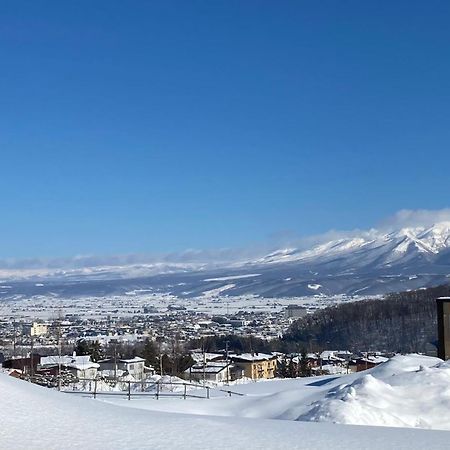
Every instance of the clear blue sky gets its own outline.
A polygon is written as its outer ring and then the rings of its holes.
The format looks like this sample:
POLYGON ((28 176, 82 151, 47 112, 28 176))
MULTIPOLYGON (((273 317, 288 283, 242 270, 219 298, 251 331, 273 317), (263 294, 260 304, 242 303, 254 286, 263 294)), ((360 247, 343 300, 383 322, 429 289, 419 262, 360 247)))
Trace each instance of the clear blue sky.
POLYGON ((437 209, 449 206, 450 120, 450 2, 446 1, 212 1, 10 1, 0 2, 0 257, 53 256, 77 254, 154 253, 186 249, 247 246, 288 230, 303 236, 331 229, 364 228, 404 207, 437 209))

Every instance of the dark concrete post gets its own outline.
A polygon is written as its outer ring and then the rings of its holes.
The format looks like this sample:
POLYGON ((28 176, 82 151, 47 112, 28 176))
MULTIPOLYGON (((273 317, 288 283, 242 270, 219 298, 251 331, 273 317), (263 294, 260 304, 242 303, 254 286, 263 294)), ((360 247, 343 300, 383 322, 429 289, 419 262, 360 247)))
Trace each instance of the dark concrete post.
POLYGON ((444 360, 450 359, 450 297, 442 297, 437 299, 437 316, 438 338, 438 357, 444 360))

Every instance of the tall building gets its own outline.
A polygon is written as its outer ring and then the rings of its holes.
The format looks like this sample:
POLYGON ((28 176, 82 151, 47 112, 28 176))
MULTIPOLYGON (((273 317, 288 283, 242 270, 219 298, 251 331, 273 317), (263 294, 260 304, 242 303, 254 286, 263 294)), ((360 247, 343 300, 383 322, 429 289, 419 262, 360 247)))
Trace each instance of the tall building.
POLYGON ((291 318, 295 319, 303 317, 307 315, 307 308, 297 305, 291 305, 293 304, 286 306, 288 307, 284 310, 285 312, 285 317, 287 318, 291 318))

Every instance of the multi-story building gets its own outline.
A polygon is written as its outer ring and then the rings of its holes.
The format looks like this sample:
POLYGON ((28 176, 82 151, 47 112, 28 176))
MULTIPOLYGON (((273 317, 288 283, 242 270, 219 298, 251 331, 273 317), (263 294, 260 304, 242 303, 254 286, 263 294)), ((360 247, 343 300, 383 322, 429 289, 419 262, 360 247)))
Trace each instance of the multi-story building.
POLYGON ((288 305, 286 309, 285 310, 285 317, 289 319, 295 319, 303 317, 307 315, 307 310, 305 307, 297 305, 288 305))
POLYGON ((230 355, 230 360, 238 367, 242 368, 244 372, 244 376, 253 380, 260 379, 269 379, 274 378, 277 366, 277 359, 275 355, 260 353, 245 353, 240 355, 230 355))
POLYGON ((23 325, 23 330, 24 334, 29 335, 27 336, 38 337, 45 336, 48 332, 48 325, 44 323, 38 322, 34 322, 30 323, 26 324, 23 325))

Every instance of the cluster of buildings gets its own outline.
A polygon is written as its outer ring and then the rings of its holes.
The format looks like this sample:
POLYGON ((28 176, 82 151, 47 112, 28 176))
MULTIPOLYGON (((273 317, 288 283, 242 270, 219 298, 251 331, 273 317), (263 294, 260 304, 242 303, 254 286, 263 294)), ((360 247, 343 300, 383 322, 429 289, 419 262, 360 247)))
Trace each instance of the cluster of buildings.
MULTIPOLYGON (((111 344, 133 344, 150 340, 157 343, 161 352, 169 351, 175 339, 180 344, 197 339, 234 335, 238 337, 251 337, 269 340, 280 337, 294 320, 305 316, 309 312, 304 306, 291 303, 284 305, 274 303, 262 310, 243 306, 233 313, 226 308, 216 310, 202 311, 171 299, 165 304, 154 304, 143 301, 133 305, 133 298, 117 304, 111 301, 104 308, 93 300, 76 306, 75 303, 65 310, 59 310, 50 318, 30 319, 30 315, 50 308, 44 303, 34 304, 33 308, 11 311, 7 314, 0 315, 0 363, 17 376, 31 376, 43 380, 43 384, 53 385, 63 377, 67 382, 84 379, 94 379, 143 381, 155 374, 155 368, 145 364, 144 359, 139 357, 121 359, 113 357, 92 361, 90 357, 71 354, 78 340, 95 342, 103 348, 111 348, 111 344)), ((182 375, 185 380, 218 383, 226 383, 241 379, 257 380, 273 378, 279 376, 305 376, 305 369, 309 375, 332 373, 344 373, 366 369, 382 362, 390 355, 355 355, 347 351, 328 351, 321 354, 310 353, 306 355, 292 354, 243 353, 237 354, 228 352, 208 353, 193 351, 191 355, 193 363, 182 375)), ((217 303, 219 299, 210 299, 211 304, 217 303)))
MULTIPOLYGON (((328 374, 342 374, 366 370, 388 360, 391 355, 384 355, 377 353, 356 355, 348 351, 325 351, 321 353, 293 354, 251 352, 238 354, 230 352, 207 353, 199 350, 190 351, 192 364, 180 375, 185 381, 218 384, 228 384, 237 380, 248 380, 255 381, 280 377, 310 376, 328 374)), ((28 379, 34 382, 51 387, 62 385, 67 386, 78 382, 100 380, 111 383, 120 382, 143 382, 153 378, 156 372, 154 367, 147 365, 144 359, 138 356, 126 359, 111 357, 93 362, 90 355, 77 355, 74 351, 73 355, 49 356, 42 356, 38 354, 31 354, 26 357, 14 357, 3 361, 3 368, 8 370, 12 376, 28 379)))
POLYGON ((57 346, 72 348, 79 339, 98 342, 104 346, 112 342, 116 343, 131 344, 148 339, 156 341, 163 347, 174 341, 181 343, 213 336, 218 337, 232 335, 240 337, 253 337, 268 340, 280 337, 295 319, 306 314, 307 310, 300 306, 292 305, 281 311, 264 311, 242 310, 232 314, 212 314, 189 310, 182 306, 169 304, 166 310, 162 312, 149 305, 145 305, 130 315, 118 315, 110 314, 105 317, 88 317, 74 313, 68 313, 49 320, 28 320, 22 317, 0 317, 0 351, 8 356, 24 356, 33 351, 43 355, 52 353, 57 346))
POLYGON ((75 352, 71 355, 62 355, 42 356, 38 354, 31 354, 24 358, 20 357, 12 358, 3 361, 3 368, 8 370, 11 375, 20 378, 27 379, 36 383, 48 386, 55 386, 60 383, 67 385, 80 381, 91 381, 97 379, 102 379, 112 381, 142 381, 146 379, 148 375, 154 375, 155 372, 153 367, 147 367, 143 358, 137 357, 126 359, 121 359, 109 358, 93 362, 90 355, 76 355, 75 352))
POLYGON ((190 355, 196 363, 184 371, 184 378, 193 381, 206 381, 216 383, 226 383, 244 378, 256 381, 262 379, 271 379, 276 377, 277 373, 278 356, 275 354, 255 353, 257 352, 240 354, 228 353, 203 353, 193 351, 190 355))

